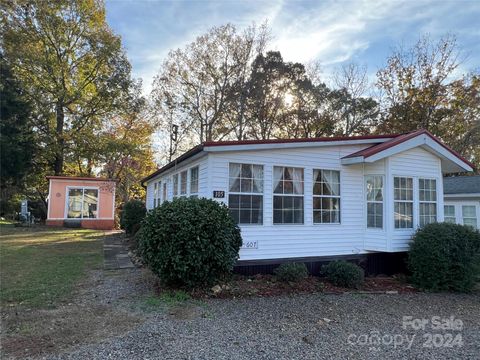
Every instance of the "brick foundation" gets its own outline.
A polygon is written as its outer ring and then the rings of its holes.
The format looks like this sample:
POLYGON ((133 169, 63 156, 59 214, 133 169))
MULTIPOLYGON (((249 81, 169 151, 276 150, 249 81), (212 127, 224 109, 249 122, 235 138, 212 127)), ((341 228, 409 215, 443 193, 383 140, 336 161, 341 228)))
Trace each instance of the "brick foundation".
MULTIPOLYGON (((81 220, 80 224, 81 228, 91 229, 106 230, 110 230, 114 229, 114 221, 112 218, 111 220, 107 219, 84 219, 86 220, 81 220)), ((50 220, 46 219, 46 225, 49 226, 54 226, 61 227, 65 226, 65 221, 63 220, 50 220)))

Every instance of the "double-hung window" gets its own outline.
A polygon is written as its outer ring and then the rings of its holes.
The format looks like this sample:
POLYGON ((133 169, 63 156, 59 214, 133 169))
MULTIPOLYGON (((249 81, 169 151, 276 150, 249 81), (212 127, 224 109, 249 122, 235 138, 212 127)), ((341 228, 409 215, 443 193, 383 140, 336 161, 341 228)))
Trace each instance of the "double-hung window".
POLYGON ((383 193, 384 185, 384 180, 383 176, 379 175, 368 175, 365 182, 366 186, 367 215, 367 228, 383 228, 383 203, 384 197, 383 193))
POLYGON ((263 181, 264 176, 263 165, 247 164, 229 163, 229 197, 228 201, 230 213, 238 224, 263 224, 263 181))
POLYGON ((444 221, 450 223, 456 223, 455 205, 444 205, 444 221))
POLYGON ((160 180, 157 184, 157 206, 160 206, 161 202, 161 186, 162 182, 160 180))
POLYGON ((427 224, 432 223, 437 221, 437 202, 436 179, 425 179, 419 178, 419 224, 421 227, 427 224))
POLYGON ((477 228, 477 223, 476 206, 474 205, 463 205, 462 208, 462 212, 463 224, 466 225, 474 227, 472 228, 477 228))
POLYGON ((158 184, 156 181, 154 184, 153 202, 153 207, 156 208, 157 206, 157 194, 159 190, 158 189, 158 184))
POLYGON ((329 170, 313 169, 313 223, 340 223, 340 172, 335 170, 329 170))
POLYGON ((98 214, 97 212, 98 202, 98 189, 84 188, 68 188, 67 218, 97 218, 98 214))
POLYGON ((273 203, 273 224, 304 224, 304 168, 284 167, 274 166, 273 203))
POLYGON ((182 195, 182 196, 187 194, 187 177, 188 173, 187 170, 180 172, 180 195, 182 195))
POLYGON ((394 221, 396 229, 413 228, 413 178, 409 177, 394 177, 394 221))
POLYGON ((162 197, 163 201, 167 201, 167 183, 165 182, 163 182, 163 192, 162 197))
POLYGON ((179 192, 179 174, 174 174, 173 177, 173 182, 172 180, 173 186, 173 196, 174 198, 178 196, 179 192))
POLYGON ((199 182, 199 167, 197 166, 190 169, 190 195, 195 197, 198 196, 199 182))

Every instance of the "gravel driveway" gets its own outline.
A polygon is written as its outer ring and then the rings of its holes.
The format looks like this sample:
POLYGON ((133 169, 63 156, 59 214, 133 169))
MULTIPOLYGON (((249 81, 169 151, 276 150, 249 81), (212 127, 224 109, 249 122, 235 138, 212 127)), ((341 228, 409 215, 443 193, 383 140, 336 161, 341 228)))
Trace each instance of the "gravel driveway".
POLYGON ((339 359, 385 358, 480 359, 480 293, 470 295, 436 294, 384 295, 324 295, 320 294, 270 298, 255 298, 236 300, 209 300, 205 302, 187 302, 142 314, 143 321, 128 332, 96 344, 78 346, 67 353, 48 358, 55 359, 306 359, 322 358, 339 359), (451 328, 444 330, 432 330, 432 320, 436 316, 441 317, 434 319, 451 328), (417 328, 409 327, 402 329, 403 316, 411 316, 417 328), (443 320, 454 316, 454 321, 447 325, 443 320), (419 329, 422 320, 425 327, 419 329))

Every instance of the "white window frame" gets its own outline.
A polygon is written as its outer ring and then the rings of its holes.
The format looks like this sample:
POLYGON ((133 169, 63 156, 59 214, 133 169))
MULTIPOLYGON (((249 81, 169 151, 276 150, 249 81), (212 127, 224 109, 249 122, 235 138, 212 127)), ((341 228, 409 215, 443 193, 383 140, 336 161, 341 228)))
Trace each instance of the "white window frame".
POLYGON ((168 200, 168 194, 167 181, 165 181, 163 182, 162 191, 162 202, 164 202, 168 200))
POLYGON ((67 186, 66 189, 64 216, 65 219, 80 220, 81 220, 85 219, 90 220, 100 219, 99 214, 100 216, 100 191, 99 187, 89 186, 67 186), (85 188, 86 189, 92 190, 97 190, 97 214, 95 218, 84 218, 83 215, 84 193, 85 188), (81 189, 82 191, 82 206, 81 217, 79 218, 69 218, 68 215, 68 208, 69 200, 70 194, 69 196, 70 189, 81 189))
POLYGON ((341 225, 342 221, 342 202, 341 198, 342 190, 342 175, 340 170, 336 169, 316 168, 312 168, 312 223, 315 225, 341 225), (325 171, 338 172, 339 180, 339 195, 318 195, 314 194, 314 189, 316 181, 315 176, 315 170, 320 171, 325 171), (338 215, 339 221, 337 222, 315 222, 315 212, 321 212, 321 209, 314 209, 314 198, 337 198, 339 202, 339 217, 338 215))
POLYGON ((175 198, 179 196, 179 173, 177 173, 172 175, 172 194, 173 198, 175 198))
POLYGON ((444 222, 453 223, 457 223, 456 212, 456 206, 451 204, 444 204, 444 222), (451 215, 447 215, 446 209, 447 207, 449 208, 453 208, 453 216, 451 215), (453 222, 451 221, 447 221, 447 217, 448 218, 452 219, 453 217, 453 222))
MULTIPOLYGON (((393 227, 395 231, 410 231, 415 228, 416 223, 415 218, 415 179, 413 176, 401 175, 393 175, 392 179, 393 193, 393 227), (395 218, 395 204, 398 203, 406 204, 410 203, 412 207, 412 222, 411 220, 412 226, 410 227, 396 227, 395 218), (395 200, 395 178, 403 178, 412 180, 412 200, 395 200)), ((409 188, 405 188, 405 190, 409 190, 409 188)), ((399 189, 402 190, 401 186, 399 189)))
POLYGON ((189 170, 189 194, 195 196, 195 195, 198 196, 199 190, 199 165, 192 167, 189 170), (193 170, 196 170, 197 175, 196 179, 196 183, 197 191, 193 192, 192 189, 193 179, 192 174, 193 170))
POLYGON ((479 228, 478 217, 477 211, 478 207, 474 204, 461 204, 461 214, 462 224, 465 225, 472 226, 469 224, 465 224, 465 219, 475 219, 475 224, 474 228, 477 229, 479 228), (474 211, 475 217, 470 216, 466 217, 464 214, 464 208, 466 207, 473 207, 474 211))
MULTIPOLYGON (((244 223, 240 222, 240 215, 238 225, 245 226, 263 226, 265 219, 265 165, 257 163, 249 162, 228 162, 228 185, 227 198, 228 206, 230 206, 230 195, 236 195, 243 196, 241 195, 257 196, 261 196, 262 200, 261 215, 262 221, 258 223, 244 223), (242 192, 241 185, 242 176, 240 171, 239 181, 240 179, 239 191, 230 191, 230 164, 240 165, 240 167, 243 165, 262 166, 262 192, 242 192)), ((253 189, 253 171, 252 174, 252 178, 242 178, 244 179, 252 179, 252 191, 253 189)), ((249 209, 252 211, 255 209, 251 208, 249 209)))
POLYGON ((305 225, 305 177, 306 169, 305 167, 301 167, 289 165, 282 165, 274 164, 272 167, 272 174, 271 179, 272 185, 271 189, 272 193, 272 224, 275 226, 279 225, 280 226, 301 226, 305 225), (275 223, 274 210, 275 212, 274 204, 275 196, 286 197, 303 197, 303 218, 301 223, 283 223, 285 222, 279 223, 275 223), (276 167, 301 169, 303 173, 303 194, 295 194, 275 193, 275 177, 274 175, 276 167))
POLYGON ((157 206, 157 199, 158 183, 156 182, 154 182, 153 200, 153 208, 156 208, 157 206))
POLYGON ((365 225, 368 230, 383 231, 385 228, 385 222, 386 218, 385 213, 386 210, 385 201, 386 188, 385 175, 381 174, 369 174, 364 176, 364 180, 365 202, 366 205, 365 210, 365 225), (382 227, 368 227, 368 203, 377 204, 382 204, 382 227), (382 178, 382 201, 374 200, 368 200, 367 183, 368 178, 377 178, 382 178))
MULTIPOLYGON (((435 221, 432 222, 437 222, 438 220, 438 181, 436 178, 422 177, 418 177, 418 187, 417 185, 418 191, 418 226, 420 227, 424 226, 429 223, 422 224, 422 217, 431 216, 429 215, 422 215, 422 204, 434 204, 435 206, 435 221), (430 181, 434 181, 435 185, 434 189, 435 193, 435 199, 434 201, 430 200, 421 200, 420 195, 420 193, 422 190, 420 187, 420 182, 421 180, 425 181, 426 180, 430 181)), ((432 189, 424 189, 426 188, 422 189, 430 191, 432 189)))
POLYGON ((182 170, 179 174, 179 195, 183 197, 188 195, 188 170, 186 169, 184 170, 182 170), (183 185, 185 185, 185 189, 183 192, 183 185))

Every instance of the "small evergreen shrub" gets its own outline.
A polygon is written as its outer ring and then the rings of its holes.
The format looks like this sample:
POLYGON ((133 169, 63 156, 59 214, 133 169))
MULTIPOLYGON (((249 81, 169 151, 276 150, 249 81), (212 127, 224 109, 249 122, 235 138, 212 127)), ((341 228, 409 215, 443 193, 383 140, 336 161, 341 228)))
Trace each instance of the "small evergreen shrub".
POLYGON ((353 288, 359 288, 363 284, 364 280, 364 272, 362 268, 355 264, 342 260, 340 261, 333 261, 326 265, 323 265, 321 271, 322 275, 326 277, 333 285, 342 287, 353 288))
POLYGON ((307 268, 304 263, 296 263, 284 263, 282 264, 274 270, 274 273, 279 280, 287 282, 296 282, 301 280, 307 278, 309 274, 307 268))
POLYGON ((125 230, 128 235, 133 235, 140 229, 141 223, 144 218, 146 213, 146 209, 145 205, 142 201, 133 199, 135 200, 130 200, 124 204, 120 220, 120 227, 125 230))
POLYGON ((411 243, 408 261, 409 270, 412 274, 411 279, 414 284, 421 288, 432 291, 449 291, 468 292, 472 290, 480 273, 480 232, 471 227, 462 225, 447 223, 433 223, 425 226, 416 232, 411 243))
POLYGON ((148 212, 137 237, 139 252, 145 264, 164 282, 169 285, 185 286, 189 288, 212 285, 221 280, 223 276, 231 272, 238 258, 238 254, 242 241, 239 228, 229 213, 226 206, 213 200, 202 198, 179 198, 169 202, 165 202, 154 210, 148 212))

